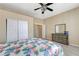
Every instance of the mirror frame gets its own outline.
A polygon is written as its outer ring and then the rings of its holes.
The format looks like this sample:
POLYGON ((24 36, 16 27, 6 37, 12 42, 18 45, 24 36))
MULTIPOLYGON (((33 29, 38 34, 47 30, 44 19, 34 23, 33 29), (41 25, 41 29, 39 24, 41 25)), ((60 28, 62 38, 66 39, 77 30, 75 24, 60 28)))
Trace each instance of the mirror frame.
POLYGON ((56 24, 55 27, 55 34, 56 32, 56 26, 59 25, 64 25, 65 28, 64 33, 66 30, 66 24, 56 24))

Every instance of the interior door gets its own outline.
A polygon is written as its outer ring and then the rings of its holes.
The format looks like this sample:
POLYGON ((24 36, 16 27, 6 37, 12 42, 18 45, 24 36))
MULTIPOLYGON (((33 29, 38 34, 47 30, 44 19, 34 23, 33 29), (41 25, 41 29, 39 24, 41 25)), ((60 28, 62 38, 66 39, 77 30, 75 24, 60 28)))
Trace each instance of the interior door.
POLYGON ((7 22, 6 26, 7 24, 6 30, 7 28, 7 42, 11 42, 16 41, 18 40, 17 29, 17 20, 11 19, 7 19, 7 20, 6 24, 7 22))
POLYGON ((42 38, 42 25, 36 25, 35 23, 34 33, 35 31, 35 37, 38 38, 42 38))

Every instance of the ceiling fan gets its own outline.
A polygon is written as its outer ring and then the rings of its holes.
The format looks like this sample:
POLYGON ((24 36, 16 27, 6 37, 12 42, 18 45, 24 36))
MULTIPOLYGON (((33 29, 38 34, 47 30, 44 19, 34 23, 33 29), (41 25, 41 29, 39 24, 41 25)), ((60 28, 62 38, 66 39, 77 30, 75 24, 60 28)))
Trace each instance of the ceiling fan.
POLYGON ((48 7, 49 6, 54 3, 48 3, 46 4, 42 3, 38 3, 42 6, 33 10, 36 10, 41 9, 43 15, 46 10, 52 11, 54 10, 48 7))

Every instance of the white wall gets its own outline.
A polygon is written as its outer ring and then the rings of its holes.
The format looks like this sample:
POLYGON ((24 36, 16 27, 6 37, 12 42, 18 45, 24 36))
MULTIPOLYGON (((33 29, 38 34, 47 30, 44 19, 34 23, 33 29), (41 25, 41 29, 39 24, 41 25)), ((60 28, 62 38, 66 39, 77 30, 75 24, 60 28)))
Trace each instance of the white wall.
POLYGON ((50 40, 52 40, 52 35, 50 34, 55 33, 55 25, 58 24, 66 24, 66 30, 69 31, 69 44, 71 45, 75 45, 79 46, 79 8, 78 8, 71 10, 58 15, 51 17, 47 19, 45 20, 47 21, 44 21, 46 25, 47 29, 46 33, 47 31, 47 38, 50 40))
POLYGON ((0 43, 5 43, 6 41, 6 18, 8 18, 16 20, 21 20, 28 21, 28 26, 29 34, 29 38, 32 38, 33 36, 33 17, 23 15, 16 13, 11 12, 3 10, 0 9, 0 43))

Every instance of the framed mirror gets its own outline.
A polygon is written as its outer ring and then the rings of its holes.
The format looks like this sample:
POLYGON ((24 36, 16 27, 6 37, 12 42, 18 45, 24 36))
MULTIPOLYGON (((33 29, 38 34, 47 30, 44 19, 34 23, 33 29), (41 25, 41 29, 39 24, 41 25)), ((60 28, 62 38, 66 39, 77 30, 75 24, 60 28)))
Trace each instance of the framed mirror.
POLYGON ((56 24, 55 27, 55 33, 64 33, 66 30, 66 24, 56 24))

